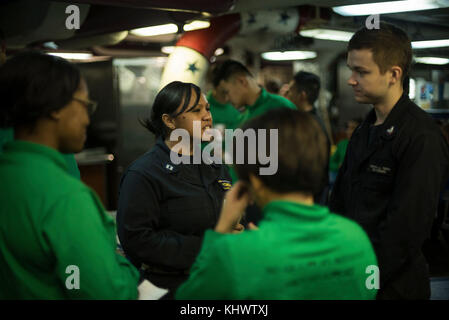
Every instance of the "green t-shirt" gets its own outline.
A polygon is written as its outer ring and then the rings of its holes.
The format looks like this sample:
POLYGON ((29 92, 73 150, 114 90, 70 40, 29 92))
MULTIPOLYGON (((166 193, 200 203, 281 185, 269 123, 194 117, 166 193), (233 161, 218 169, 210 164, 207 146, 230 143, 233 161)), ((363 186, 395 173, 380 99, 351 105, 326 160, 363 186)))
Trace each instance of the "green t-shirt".
MULTIPOLYGON (((76 178, 80 179, 80 172, 76 161, 73 154, 62 154, 65 159, 67 163, 68 169, 69 174, 70 174, 76 178)), ((3 146, 8 142, 14 140, 14 130, 11 128, 4 129, 0 128, 0 154, 1 154, 3 150, 3 146)))
MULTIPOLYGON (((261 88, 261 92, 259 97, 254 104, 250 106, 246 106, 245 111, 240 114, 239 123, 237 127, 241 127, 245 122, 266 112, 273 109, 282 108, 288 108, 292 109, 297 110, 296 106, 289 100, 281 96, 274 94, 270 93, 263 88, 261 88)), ((231 165, 230 170, 231 179, 234 184, 238 181, 238 177, 233 167, 231 165)))
POLYGON ((213 121, 213 125, 222 124, 228 129, 234 129, 238 127, 240 120, 240 112, 236 109, 230 104, 223 104, 217 101, 213 96, 211 90, 207 95, 207 99, 210 105, 210 109, 213 121))
POLYGON ((242 114, 241 113, 239 127, 247 121, 268 111, 274 109, 286 107, 292 109, 297 110, 296 106, 289 100, 281 96, 274 94, 270 93, 263 88, 261 88, 261 92, 259 97, 254 104, 250 106, 246 106, 245 110, 242 114))
POLYGON ((368 237, 361 227, 351 220, 329 212, 328 208, 317 205, 310 206, 286 201, 272 201, 263 209, 264 217, 257 230, 243 232, 239 234, 221 234, 210 230, 206 231, 200 253, 192 267, 189 278, 176 292, 176 299, 248 299, 263 300, 280 299, 285 300, 326 299, 375 299, 377 292, 376 288, 368 289, 367 282, 372 286, 373 282, 368 278, 372 273, 366 273, 369 266, 377 266, 377 260, 372 246, 368 237))
POLYGON ((136 299, 139 273, 127 259, 116 253, 116 243, 115 222, 106 212, 95 193, 78 179, 68 174, 66 161, 60 153, 53 149, 39 144, 19 140, 15 140, 4 145, 4 151, 0 156, 0 204, 0 299, 136 299), (79 283, 79 288, 73 287, 79 283))
POLYGON ((336 151, 334 153, 331 157, 330 159, 329 166, 329 170, 333 172, 338 172, 338 171, 344 160, 345 155, 349 140, 347 139, 342 139, 337 145, 336 151))

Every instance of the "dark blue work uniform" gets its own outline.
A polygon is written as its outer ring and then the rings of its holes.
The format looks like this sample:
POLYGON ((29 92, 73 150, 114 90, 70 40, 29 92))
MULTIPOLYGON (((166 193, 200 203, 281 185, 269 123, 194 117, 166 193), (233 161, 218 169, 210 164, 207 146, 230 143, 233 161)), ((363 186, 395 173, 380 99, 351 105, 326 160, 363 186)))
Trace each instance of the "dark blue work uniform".
POLYGON ((357 221, 365 230, 369 236, 377 255, 380 272, 380 287, 378 299, 428 299, 430 295, 429 277, 427 264, 422 252, 423 243, 429 236, 433 219, 437 209, 439 194, 448 177, 449 157, 448 146, 438 127, 430 117, 404 94, 395 105, 382 125, 374 126, 376 118, 374 108, 368 115, 366 119, 354 132, 350 140, 344 161, 339 171, 330 200, 330 210, 357 221))
MULTIPOLYGON (((118 235, 122 246, 126 254, 133 264, 144 272, 144 276, 156 286, 171 289, 171 294, 187 278, 189 270, 201 248, 203 234, 206 229, 214 228, 218 220, 225 193, 230 187, 230 177, 226 166, 214 164, 175 164, 171 162, 170 155, 171 151, 162 139, 158 138, 155 146, 149 151, 132 163, 121 179, 117 217, 118 235)), ((192 162, 192 157, 184 156, 184 160, 188 158, 192 162)))

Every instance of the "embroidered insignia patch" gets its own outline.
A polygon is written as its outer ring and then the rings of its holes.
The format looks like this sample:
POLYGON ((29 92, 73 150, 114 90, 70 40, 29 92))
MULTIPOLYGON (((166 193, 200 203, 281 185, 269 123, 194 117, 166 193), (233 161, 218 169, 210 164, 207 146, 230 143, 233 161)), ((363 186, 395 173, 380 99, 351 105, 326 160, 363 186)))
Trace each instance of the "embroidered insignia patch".
POLYGON ((223 189, 224 190, 229 190, 232 186, 231 182, 228 180, 217 180, 217 181, 223 189))
POLYGON ((394 126, 391 126, 390 128, 385 131, 389 134, 387 135, 391 135, 392 134, 394 130, 394 126))
POLYGON ((391 172, 391 168, 383 166, 378 166, 371 164, 370 163, 368 171, 381 174, 390 174, 391 172))

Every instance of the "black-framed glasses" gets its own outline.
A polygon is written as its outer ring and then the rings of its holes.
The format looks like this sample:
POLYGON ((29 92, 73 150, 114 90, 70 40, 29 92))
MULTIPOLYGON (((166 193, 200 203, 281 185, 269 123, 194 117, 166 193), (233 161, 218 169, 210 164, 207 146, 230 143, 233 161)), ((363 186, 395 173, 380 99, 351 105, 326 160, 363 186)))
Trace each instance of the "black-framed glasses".
POLYGON ((97 102, 90 100, 85 100, 73 97, 72 99, 81 103, 85 106, 87 110, 89 115, 92 115, 96 110, 97 106, 97 102))

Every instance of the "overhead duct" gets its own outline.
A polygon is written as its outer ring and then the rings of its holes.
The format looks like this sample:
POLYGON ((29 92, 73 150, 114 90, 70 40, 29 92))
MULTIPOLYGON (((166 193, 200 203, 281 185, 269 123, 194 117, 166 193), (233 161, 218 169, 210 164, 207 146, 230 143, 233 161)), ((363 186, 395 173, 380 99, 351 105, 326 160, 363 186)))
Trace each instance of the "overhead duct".
POLYGON ((297 31, 301 23, 300 11, 296 8, 290 8, 285 10, 276 10, 252 12, 246 12, 238 14, 231 14, 211 19, 211 24, 209 28, 195 31, 187 32, 179 39, 174 50, 170 55, 162 75, 161 88, 167 84, 176 80, 195 83, 200 86, 204 85, 205 78, 209 65, 209 61, 216 49, 223 45, 226 41, 238 33, 243 35, 261 31, 266 31, 274 33, 285 33, 297 31))
POLYGON ((123 32, 118 32, 94 36, 84 37, 76 37, 72 39, 69 39, 56 42, 57 46, 62 49, 70 49, 75 50, 89 48, 94 46, 113 45, 117 44, 126 38, 128 34, 128 31, 121 31, 123 32))
MULTIPOLYGON (((66 12, 67 4, 47 1, 39 1, 39 6, 36 6, 36 0, 21 0, 2 4, 0 12, 0 28, 4 35, 6 42, 8 48, 22 48, 29 44, 47 39, 56 40, 71 38, 75 33, 76 29, 66 29, 66 20, 68 16, 66 12)), ((86 18, 90 7, 87 3, 79 5, 80 16, 80 24, 82 24, 86 18)))
MULTIPOLYGON (((109 6, 113 6, 143 9, 152 9, 194 12, 204 12, 212 14, 218 14, 228 12, 234 8, 236 0, 187 0, 189 1, 181 0, 173 0, 169 1, 165 0, 76 0, 77 3, 82 3, 109 6)), ((73 2, 69 0, 57 0, 55 1, 68 2, 73 2)))
POLYGON ((197 18, 202 16, 198 13, 176 12, 171 12, 155 10, 146 10, 131 8, 108 7, 98 6, 91 6, 89 14, 81 29, 76 32, 76 36, 83 37, 134 29, 170 23, 178 24, 182 24, 186 21, 197 19, 197 18))

